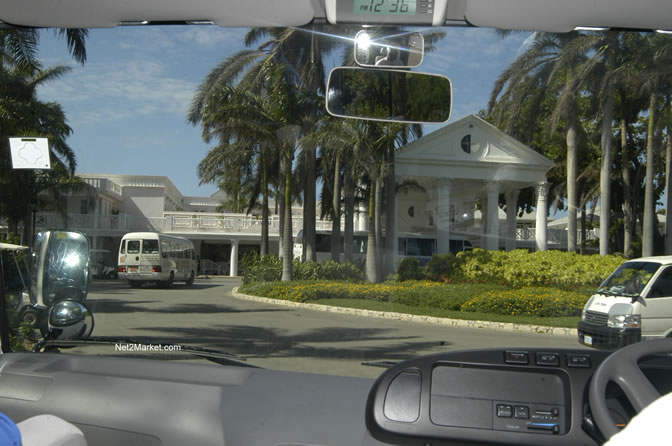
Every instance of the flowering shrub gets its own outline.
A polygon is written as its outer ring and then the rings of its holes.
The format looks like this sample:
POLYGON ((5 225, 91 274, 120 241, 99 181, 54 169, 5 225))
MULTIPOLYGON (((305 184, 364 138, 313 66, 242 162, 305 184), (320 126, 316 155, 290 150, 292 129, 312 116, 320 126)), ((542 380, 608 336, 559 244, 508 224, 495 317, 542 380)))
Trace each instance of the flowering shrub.
POLYGON ((589 296, 572 292, 539 287, 526 287, 519 289, 488 292, 467 301, 461 307, 462 311, 502 314, 503 315, 517 315, 546 317, 563 316, 579 316, 589 296))
POLYGON ((515 288, 535 286, 547 286, 570 290, 579 287, 596 286, 613 272, 625 259, 617 256, 582 255, 570 252, 552 251, 541 251, 530 253, 525 250, 516 250, 508 252, 474 249, 473 251, 459 253, 455 258, 448 255, 435 255, 426 267, 426 278, 448 282, 496 283, 515 288))
POLYGON ((241 286, 240 292, 272 298, 301 302, 323 299, 341 298, 352 299, 367 299, 419 307, 427 307, 451 310, 460 310, 464 302, 487 291, 502 290, 502 287, 487 285, 470 285, 466 284, 448 285, 430 281, 408 281, 400 283, 385 283, 377 284, 338 282, 314 281, 296 281, 288 282, 261 283, 241 286))

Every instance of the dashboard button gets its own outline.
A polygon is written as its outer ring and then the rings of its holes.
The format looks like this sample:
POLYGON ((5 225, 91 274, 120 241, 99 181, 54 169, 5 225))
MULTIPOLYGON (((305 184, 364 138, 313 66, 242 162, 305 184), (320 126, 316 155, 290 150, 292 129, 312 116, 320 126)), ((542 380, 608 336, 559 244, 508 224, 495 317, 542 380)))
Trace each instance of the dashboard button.
POLYGON ((513 351, 505 351, 505 362, 512 364, 529 364, 529 355, 527 352, 513 351))
POLYGON ((567 357, 567 367, 587 368, 591 368, 591 363, 589 355, 575 354, 568 354, 567 357))
POLYGON ((536 364, 542 366, 560 366, 560 358, 558 354, 554 353, 536 353, 536 364))
POLYGON ((498 404, 497 407, 497 417, 504 418, 511 418, 513 413, 512 412, 512 407, 513 406, 509 405, 498 404))
POLYGON ((514 417, 520 419, 528 419, 529 417, 529 407, 525 406, 515 406, 514 411, 514 417))

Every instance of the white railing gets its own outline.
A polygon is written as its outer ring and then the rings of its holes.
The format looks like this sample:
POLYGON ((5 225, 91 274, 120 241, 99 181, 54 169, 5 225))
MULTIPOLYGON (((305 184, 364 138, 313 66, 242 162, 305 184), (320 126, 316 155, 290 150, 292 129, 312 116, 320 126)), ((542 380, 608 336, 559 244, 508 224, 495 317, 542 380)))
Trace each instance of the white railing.
POLYGON ((229 273, 229 267, 228 263, 220 262, 218 263, 208 259, 201 259, 199 264, 200 268, 200 273, 207 275, 224 275, 229 273))
POLYGON ((120 199, 122 195, 122 190, 120 186, 112 181, 104 178, 90 178, 84 177, 83 180, 85 182, 96 189, 96 190, 102 192, 106 192, 115 195, 120 199))
MULTIPOLYGON (((57 213, 38 213, 35 226, 39 229, 67 229, 87 231, 96 230, 124 233, 135 231, 145 231, 191 233, 255 234, 261 235, 262 221, 261 217, 240 214, 199 213, 179 212, 165 212, 163 217, 132 217, 125 214, 113 215, 69 214, 66 221, 57 213)), ((547 242, 554 244, 567 244, 567 231, 563 229, 556 229, 548 228, 547 233, 547 242)), ((516 228, 516 241, 535 241, 536 228, 516 228)), ((270 216, 269 221, 269 235, 279 236, 279 216, 270 216)), ((295 236, 303 227, 303 216, 293 216, 292 221, 292 228, 295 236)), ((333 222, 326 220, 316 220, 316 230, 331 230, 333 222)), ((587 240, 594 240, 596 236, 594 231, 587 231, 587 240)), ((507 235, 505 228, 500 228, 500 237, 504 239, 507 235)), ((577 242, 581 243, 581 232, 577 231, 577 242)), ((343 221, 340 228, 343 229, 343 221)))
MULTIPOLYGON (((547 241, 550 243, 563 244, 567 243, 568 235, 567 231, 563 229, 553 229, 549 228, 547 231, 547 241)), ((517 228, 516 233, 516 239, 520 241, 532 241, 536 240, 536 228, 517 228)), ((586 232, 586 240, 596 240, 596 235, 594 231, 590 230, 586 232)), ((581 243, 582 239, 581 231, 577 231, 577 243, 581 243)))

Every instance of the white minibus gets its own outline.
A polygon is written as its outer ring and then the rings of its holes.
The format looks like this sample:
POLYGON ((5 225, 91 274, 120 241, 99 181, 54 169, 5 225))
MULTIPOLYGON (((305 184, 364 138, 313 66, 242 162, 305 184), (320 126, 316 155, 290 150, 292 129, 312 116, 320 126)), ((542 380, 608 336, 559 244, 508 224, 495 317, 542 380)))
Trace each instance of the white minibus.
POLYGON ((125 234, 120 243, 118 269, 119 279, 128 280, 130 287, 138 287, 146 282, 154 282, 171 287, 174 281, 185 281, 187 285, 193 284, 197 269, 197 260, 192 242, 186 238, 153 232, 136 232, 125 234))

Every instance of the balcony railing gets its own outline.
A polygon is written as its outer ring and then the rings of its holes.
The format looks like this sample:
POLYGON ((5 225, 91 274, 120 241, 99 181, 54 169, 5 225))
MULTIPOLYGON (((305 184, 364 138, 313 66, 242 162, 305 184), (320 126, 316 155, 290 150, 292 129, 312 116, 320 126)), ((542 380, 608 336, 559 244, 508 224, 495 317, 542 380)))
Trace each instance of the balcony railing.
POLYGON ((122 195, 122 190, 120 186, 112 181, 104 178, 90 178, 84 177, 83 180, 88 184, 93 187, 99 192, 107 193, 116 197, 116 198, 121 199, 122 195))
MULTIPOLYGON (((261 234, 262 221, 260 217, 241 214, 194 213, 184 212, 166 212, 163 217, 133 217, 125 214, 113 215, 69 214, 66 222, 60 215, 53 213, 41 213, 37 215, 36 224, 37 229, 65 229, 80 230, 86 232, 102 232, 123 234, 127 232, 146 231, 188 233, 257 234, 261 234)), ((567 231, 560 229, 549 229, 547 231, 547 241, 552 244, 567 244, 567 231)), ((516 241, 535 241, 536 228, 516 228, 516 241)), ((269 234, 275 236, 279 235, 279 216, 270 216, 269 221, 269 234)), ((303 216, 294 216, 292 228, 295 235, 303 228, 303 216)), ((326 220, 317 220, 316 225, 316 230, 331 230, 333 222, 326 220)), ((595 234, 590 230, 587 234, 587 240, 595 240, 595 234)), ((500 227, 500 238, 505 238, 507 234, 505 228, 500 227)), ((581 235, 580 230, 577 235, 577 242, 581 242, 581 235)))

